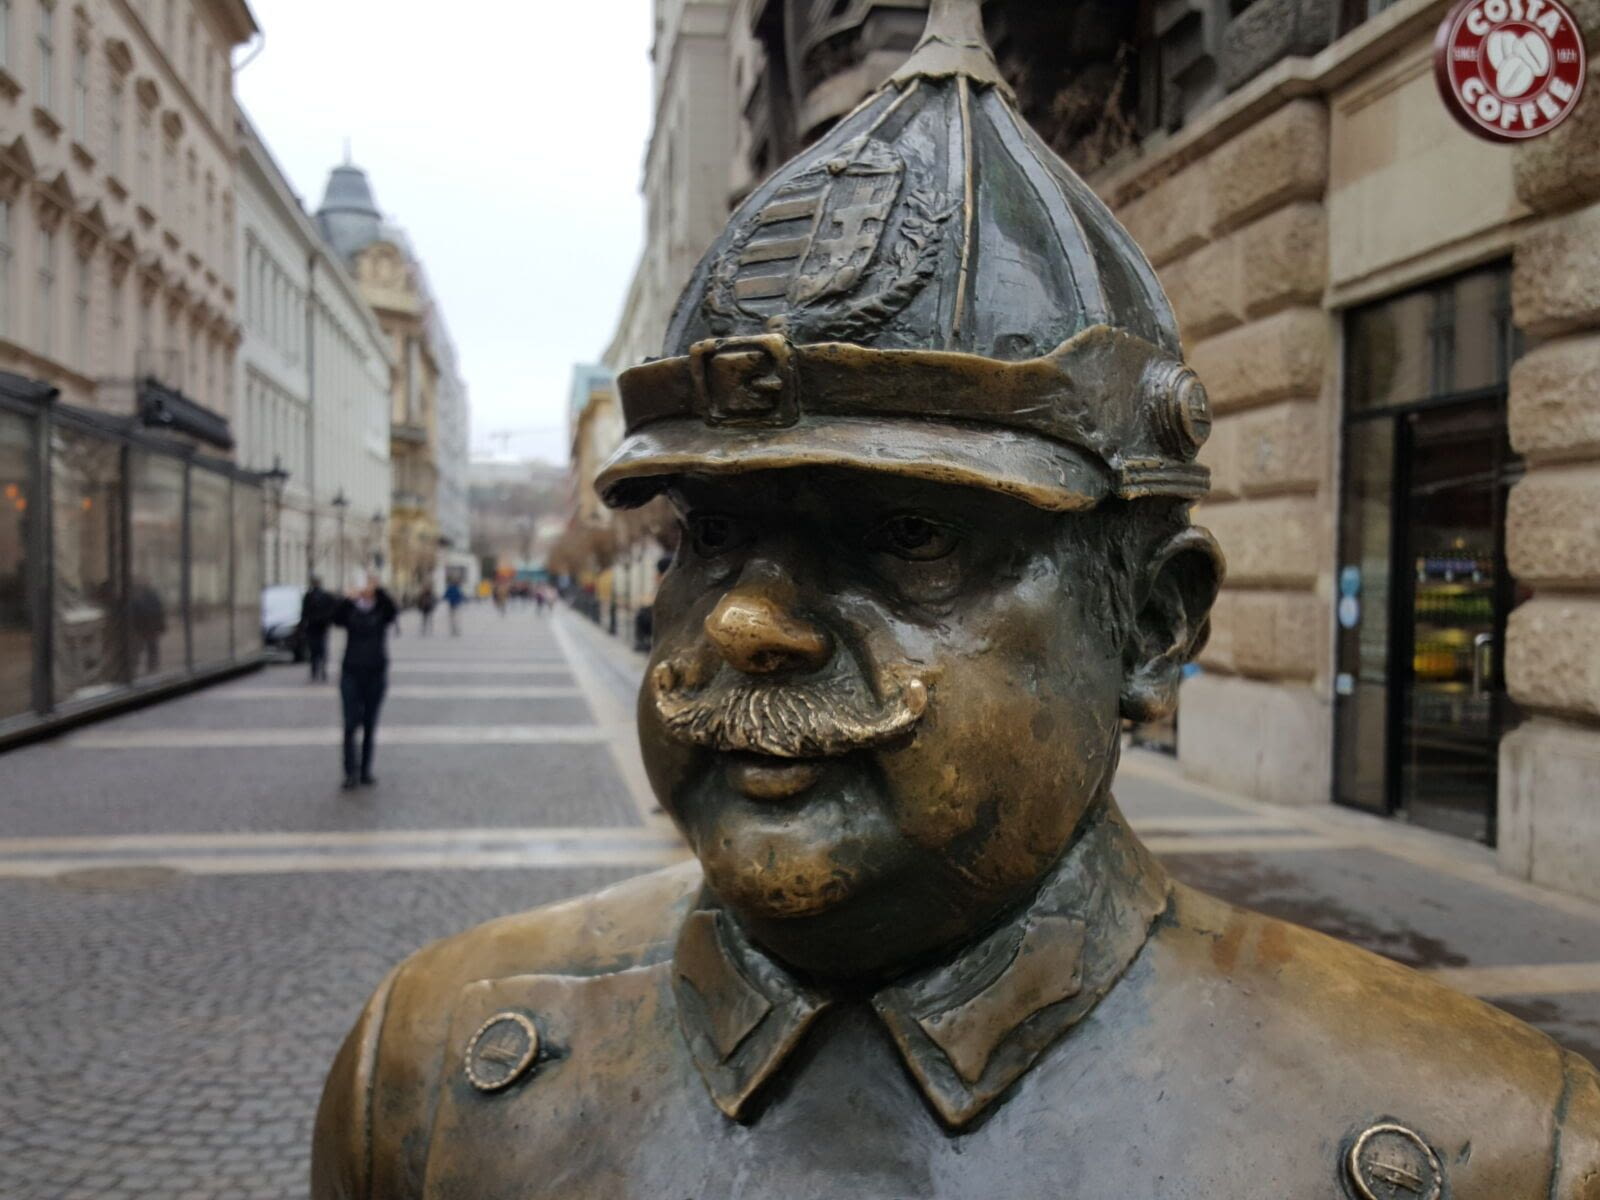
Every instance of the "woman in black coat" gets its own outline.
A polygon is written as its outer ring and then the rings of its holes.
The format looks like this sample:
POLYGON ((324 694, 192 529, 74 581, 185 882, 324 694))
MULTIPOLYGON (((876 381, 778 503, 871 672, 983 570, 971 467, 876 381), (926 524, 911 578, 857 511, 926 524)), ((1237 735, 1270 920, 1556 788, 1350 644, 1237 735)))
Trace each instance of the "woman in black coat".
POLYGON ((376 782, 372 773, 376 726, 387 683, 388 655, 387 632, 398 616, 397 605, 374 576, 369 575, 364 585, 341 600, 333 613, 333 624, 345 629, 347 634, 340 684, 344 724, 343 748, 344 790, 376 782), (356 729, 363 731, 358 764, 356 745, 356 729))

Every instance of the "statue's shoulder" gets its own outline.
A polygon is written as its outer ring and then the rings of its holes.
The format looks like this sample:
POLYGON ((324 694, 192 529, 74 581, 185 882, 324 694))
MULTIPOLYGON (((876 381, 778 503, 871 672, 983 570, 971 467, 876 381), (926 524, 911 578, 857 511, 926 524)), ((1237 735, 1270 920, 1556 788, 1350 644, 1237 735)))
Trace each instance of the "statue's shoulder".
MULTIPOLYGON (((1393 1122, 1420 1135, 1437 1154, 1456 1198, 1534 1194, 1569 1200, 1600 1200, 1600 1077, 1589 1063, 1498 1008, 1349 943, 1179 887, 1159 937, 1155 972, 1206 1001, 1190 1015, 1216 1043, 1242 1047, 1252 1081, 1250 1102, 1272 1106, 1285 1121, 1296 1122, 1295 1105, 1304 1105, 1306 1117, 1352 1146, 1364 1131, 1393 1122)), ((1370 1152, 1378 1161, 1405 1148, 1385 1147, 1379 1134, 1370 1152)))
POLYGON ((693 860, 583 896, 487 922, 423 947, 393 969, 371 996, 330 1070, 318 1112, 313 1147, 313 1200, 361 1200, 378 1196, 396 1199, 420 1193, 422 1154, 443 1064, 442 1053, 457 998, 469 983, 513 975, 604 975, 664 960, 671 955, 677 933, 702 884, 699 865, 693 860))
POLYGON ((461 987, 476 980, 515 974, 594 975, 623 970, 652 961, 655 955, 669 954, 685 913, 698 895, 701 883, 700 865, 692 860, 667 869, 629 879, 605 889, 535 909, 496 918, 421 948, 402 965, 391 1006, 403 997, 405 1004, 429 1009, 450 1004, 461 987))

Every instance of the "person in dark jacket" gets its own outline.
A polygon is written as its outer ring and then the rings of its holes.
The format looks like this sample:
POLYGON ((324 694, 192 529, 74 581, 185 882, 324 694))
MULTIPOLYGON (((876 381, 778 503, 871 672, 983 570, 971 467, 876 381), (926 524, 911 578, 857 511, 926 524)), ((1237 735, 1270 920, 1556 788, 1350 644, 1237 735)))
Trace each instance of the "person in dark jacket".
POLYGON ((327 681, 327 645, 329 628, 339 601, 332 593, 323 588, 319 577, 311 576, 309 588, 303 597, 300 624, 307 648, 310 665, 310 678, 312 682, 327 681))
POLYGON ((364 585, 339 602, 333 613, 332 623, 346 629, 347 635, 340 680, 344 723, 343 752, 344 780, 342 786, 345 790, 377 782, 372 773, 377 720, 386 689, 388 662, 387 636, 399 613, 392 597, 380 585, 376 577, 369 575, 364 585), (356 729, 363 731, 358 763, 356 745, 356 729))
POLYGON ((420 636, 426 636, 430 635, 432 616, 438 601, 431 584, 424 584, 418 594, 416 600, 416 606, 420 615, 420 636))
POLYGON ((451 579, 444 594, 444 599, 449 611, 450 636, 459 636, 461 632, 459 612, 466 598, 458 580, 451 579))

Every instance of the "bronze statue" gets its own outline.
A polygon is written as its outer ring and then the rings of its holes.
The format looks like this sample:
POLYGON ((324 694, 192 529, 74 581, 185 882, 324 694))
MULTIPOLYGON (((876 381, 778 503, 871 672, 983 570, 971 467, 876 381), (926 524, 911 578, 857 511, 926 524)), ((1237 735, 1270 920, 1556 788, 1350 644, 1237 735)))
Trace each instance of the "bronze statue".
POLYGON ((651 784, 699 860, 567 903, 502 919, 418 951, 380 985, 332 1069, 317 1122, 312 1193, 318 1199, 993 1197, 1512 1200, 1600 1198, 1600 1081, 1589 1065, 1505 1014, 1346 944, 1221 903, 1171 882, 1129 829, 1110 794, 1122 717, 1148 718, 1172 707, 1181 667, 1203 645, 1224 562, 1187 510, 1208 484, 1195 458, 1210 424, 1204 387, 1184 365, 1174 319, 1150 266, 1105 207, 1018 117, 982 35, 976 0, 935 0, 928 33, 903 71, 747 199, 695 274, 670 325, 666 357, 620 377, 629 436, 598 481, 613 506, 668 496, 685 531, 655 608, 656 643, 638 709, 651 784))

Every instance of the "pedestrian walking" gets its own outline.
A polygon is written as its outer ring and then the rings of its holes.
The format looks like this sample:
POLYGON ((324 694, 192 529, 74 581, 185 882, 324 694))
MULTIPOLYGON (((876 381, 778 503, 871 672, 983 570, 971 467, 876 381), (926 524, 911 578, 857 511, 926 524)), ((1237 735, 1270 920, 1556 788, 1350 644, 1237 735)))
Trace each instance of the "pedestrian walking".
POLYGON ((376 576, 368 575, 363 585, 338 603, 331 620, 346 630, 347 636, 341 671, 341 697, 343 713, 343 789, 348 790, 377 782, 372 772, 378 716, 386 690, 388 662, 387 634, 399 614, 393 598, 381 587, 376 576), (359 758, 357 753, 356 736, 358 728, 362 734, 359 758))
POLYGON ((160 641, 167 628, 164 608, 159 591, 148 582, 135 580, 132 587, 129 609, 129 624, 134 643, 133 654, 136 662, 142 658, 145 672, 153 674, 160 669, 160 641))
POLYGON ((448 584, 444 595, 444 599, 449 611, 450 636, 459 636, 461 631, 460 626, 460 608, 465 603, 466 597, 458 581, 452 579, 448 584))
POLYGON ((310 665, 310 682, 321 682, 327 680, 327 645, 329 628, 339 601, 333 594, 322 587, 320 578, 314 575, 310 579, 310 585, 303 598, 300 621, 300 629, 307 649, 310 665))
POLYGON ((493 586, 492 598, 495 609, 502 618, 506 615, 508 598, 508 586, 502 581, 497 581, 493 586))
POLYGON ((419 636, 428 636, 431 632, 432 615, 437 605, 437 598, 430 584, 424 584, 416 599, 416 605, 420 618, 419 636))

